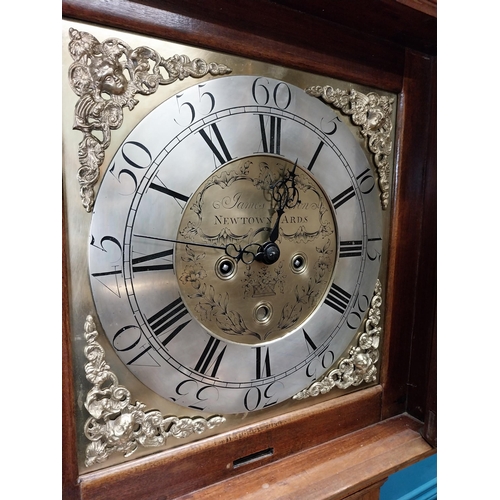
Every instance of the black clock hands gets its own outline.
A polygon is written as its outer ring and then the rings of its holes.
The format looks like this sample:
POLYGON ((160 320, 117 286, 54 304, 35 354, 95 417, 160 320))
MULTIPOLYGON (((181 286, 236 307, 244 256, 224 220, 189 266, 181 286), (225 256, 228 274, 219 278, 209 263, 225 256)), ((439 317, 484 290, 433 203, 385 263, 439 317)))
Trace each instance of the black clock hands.
POLYGON ((242 248, 235 245, 231 243, 226 246, 225 250, 227 255, 233 258, 237 261, 241 260, 245 264, 250 264, 256 260, 260 262, 260 255, 262 252, 263 246, 257 243, 253 243, 249 244, 242 248), (250 250, 252 247, 256 247, 254 251, 250 250))
POLYGON ((146 235, 134 234, 135 237, 160 241, 162 241, 196 246, 226 250, 228 246, 219 246, 210 244, 198 243, 188 241, 184 240, 171 239, 167 238, 150 236, 146 235))
POLYGON ((255 255, 255 260, 262 262, 268 265, 276 263, 280 256, 280 250, 277 244, 275 243, 278 238, 281 219, 284 213, 286 208, 294 208, 300 201, 298 195, 298 191, 295 184, 295 171, 298 159, 296 160, 292 170, 280 180, 270 186, 273 200, 277 203, 276 214, 277 212, 277 218, 274 225, 269 234, 268 241, 260 247, 259 251, 255 255))
POLYGON ((277 239, 279 235, 279 227, 282 215, 284 214, 286 208, 294 208, 300 201, 298 195, 298 191, 295 185, 295 179, 296 175, 295 171, 297 164, 297 160, 296 160, 292 169, 284 178, 278 181, 271 186, 272 195, 274 200, 277 204, 277 219, 269 235, 269 242, 274 243, 277 239))
POLYGON ((279 229, 281 218, 287 208, 293 208, 300 202, 297 189, 295 183, 297 159, 292 169, 283 178, 271 185, 271 191, 273 199, 277 204, 277 219, 269 235, 268 241, 262 245, 258 243, 251 243, 243 247, 230 243, 224 246, 210 244, 208 243, 199 243, 182 240, 135 234, 136 237, 189 245, 194 246, 219 249, 224 251, 226 255, 236 260, 236 262, 241 261, 245 264, 250 264, 256 260, 264 263, 268 265, 275 263, 280 257, 280 250, 276 243, 275 243, 279 235, 279 229))
POLYGON ((260 256, 263 250, 263 246, 256 243, 249 244, 244 247, 238 246, 232 243, 222 246, 205 243, 198 243, 185 240, 181 240, 168 238, 151 236, 146 235, 134 234, 135 237, 155 240, 201 247, 212 248, 224 250, 227 256, 234 258, 237 262, 241 260, 244 264, 250 264, 256 260, 261 260, 260 256), (252 247, 256 247, 254 252, 251 249, 252 247))

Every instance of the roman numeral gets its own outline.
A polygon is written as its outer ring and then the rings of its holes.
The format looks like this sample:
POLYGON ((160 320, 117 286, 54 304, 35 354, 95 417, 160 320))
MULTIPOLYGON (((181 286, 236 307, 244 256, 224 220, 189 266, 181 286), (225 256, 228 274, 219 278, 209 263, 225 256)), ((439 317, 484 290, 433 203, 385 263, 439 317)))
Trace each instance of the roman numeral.
POLYGON ((207 133, 205 129, 201 129, 199 133, 205 141, 214 154, 218 160, 221 165, 227 162, 232 160, 232 158, 217 126, 215 123, 210 126, 218 142, 218 146, 214 143, 207 133))
POLYGON ((262 141, 263 152, 268 153, 276 154, 280 155, 281 135, 281 123, 282 119, 274 116, 270 116, 268 120, 269 131, 266 130, 266 126, 264 116, 259 114, 260 129, 262 141))
POLYGON ((173 249, 163 251, 135 258, 132 261, 132 268, 134 273, 139 272, 151 271, 168 270, 173 270, 173 263, 155 264, 138 265, 140 264, 157 259, 160 259, 164 257, 171 257, 173 253, 173 249))
POLYGON ((264 356, 262 347, 255 347, 256 357, 256 379, 266 378, 271 376, 271 368, 270 361, 269 348, 266 348, 264 356))
MULTIPOLYGON (((146 320, 157 337, 158 336, 188 313, 188 312, 181 298, 179 297, 151 317, 146 320)), ((165 339, 161 342, 164 346, 174 338, 179 332, 183 328, 191 321, 189 320, 181 325, 165 339)))
POLYGON ((354 190, 355 189, 351 186, 336 197, 332 199, 332 203, 335 209, 337 209, 345 203, 355 195, 354 190))
POLYGON ((122 274, 122 270, 117 266, 113 266, 113 270, 103 272, 93 273, 92 272, 92 276, 111 292, 118 297, 121 297, 119 285, 117 276, 122 274))
POLYGON ((215 356, 221 342, 219 339, 215 339, 214 337, 210 337, 210 339, 205 348, 194 369, 198 372, 205 375, 215 378, 221 362, 227 347, 227 345, 221 350, 217 356, 215 356), (208 375, 207 372, 210 368, 212 370, 208 375))
POLYGON ((181 201, 186 202, 188 201, 189 197, 185 195, 169 189, 163 185, 158 184, 154 183, 151 183, 149 187, 149 188, 172 197, 176 199, 181 201))
MULTIPOLYGON (((354 189, 353 185, 342 192, 337 196, 331 200, 333 205, 336 210, 345 203, 355 195, 354 189)), ((372 177, 371 174, 365 176, 371 169, 367 169, 356 177, 357 180, 361 180, 360 184, 366 180, 372 177)), ((369 193, 373 188, 368 189, 370 190, 364 191, 362 190, 363 194, 369 193)))
POLYGON ((311 171, 324 144, 323 142, 320 142, 309 164, 307 168, 310 172, 311 171))
POLYGON ((351 295, 340 287, 334 284, 333 283, 325 300, 325 304, 326 304, 342 314, 346 311, 351 295))
MULTIPOLYGON (((119 269, 115 269, 111 271, 109 271, 96 273, 92 273, 92 276, 97 278, 98 277, 106 276, 115 275, 121 274, 122 271, 119 269)), ((113 266, 116 268, 119 266, 113 266)))
POLYGON ((357 257, 361 256, 362 252, 362 240, 356 240, 354 241, 340 241, 340 247, 339 258, 352 257, 357 257))
MULTIPOLYGON (((134 364, 135 363, 145 354, 153 347, 151 345, 147 345, 142 351, 131 360, 126 363, 128 365, 134 364)), ((140 361, 142 362, 137 365, 144 366, 159 366, 159 364, 150 356, 149 358, 145 358, 140 361)))
POLYGON ((303 333, 304 337, 307 347, 309 353, 316 351, 317 347, 315 344, 304 329, 303 328, 303 333))

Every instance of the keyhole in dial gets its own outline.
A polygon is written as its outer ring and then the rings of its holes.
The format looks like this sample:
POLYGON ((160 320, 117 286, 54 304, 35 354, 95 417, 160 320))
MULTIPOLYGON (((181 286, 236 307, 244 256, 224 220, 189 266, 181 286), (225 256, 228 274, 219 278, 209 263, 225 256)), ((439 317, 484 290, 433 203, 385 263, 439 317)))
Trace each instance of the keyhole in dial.
POLYGON ((222 279, 229 279, 235 274, 236 270, 236 266, 233 260, 226 257, 222 257, 224 258, 218 260, 216 264, 215 270, 218 277, 222 279))
POLYGON ((292 257, 291 262, 291 268, 294 273, 301 273, 305 270, 307 262, 305 256, 301 254, 297 254, 292 257))
POLYGON ((265 322, 269 321, 272 315, 272 309, 270 305, 271 304, 264 303, 260 304, 255 308, 254 313, 256 320, 261 323, 265 323, 265 322))

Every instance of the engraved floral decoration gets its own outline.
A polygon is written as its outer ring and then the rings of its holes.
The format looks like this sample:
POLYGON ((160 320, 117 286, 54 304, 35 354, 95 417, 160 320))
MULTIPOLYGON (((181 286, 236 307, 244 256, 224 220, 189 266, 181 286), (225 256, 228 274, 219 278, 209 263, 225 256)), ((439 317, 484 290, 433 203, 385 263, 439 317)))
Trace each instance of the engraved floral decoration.
POLYGON ((275 268, 270 268, 266 267, 255 270, 250 265, 246 267, 244 274, 245 278, 243 282, 243 294, 244 298, 258 296, 263 297, 276 295, 276 293, 284 294, 284 289, 286 282, 286 274, 283 273, 283 263, 279 263, 275 268))
POLYGON ((379 177, 379 186, 381 190, 381 201, 383 210, 387 208, 389 199, 390 176, 389 155, 392 150, 392 143, 390 136, 392 129, 391 115, 394 99, 387 96, 381 96, 372 92, 364 94, 353 89, 349 91, 339 89, 335 89, 330 86, 313 86, 306 89, 307 93, 315 97, 320 97, 326 102, 341 110, 345 114, 350 115, 354 124, 361 127, 360 131, 363 137, 368 137, 368 147, 374 156, 374 163, 377 168, 379 177))
POLYGON ((200 434, 223 423, 226 419, 221 416, 213 416, 207 419, 200 417, 192 417, 162 416, 158 410, 145 411, 145 404, 139 402, 131 403, 131 393, 123 386, 119 385, 117 378, 105 361, 104 349, 96 340, 98 334, 93 318, 89 315, 86 319, 84 330, 86 340, 85 355, 89 361, 85 366, 86 377, 93 385, 86 397, 85 406, 91 417, 86 420, 84 431, 86 436, 91 442, 86 449, 85 465, 88 467, 106 461, 112 453, 121 452, 126 458, 134 453, 140 445, 146 447, 155 447, 164 445, 169 437, 180 439, 189 437, 193 434, 200 434))
POLYGON ((221 294, 216 293, 215 287, 201 282, 207 276, 201 262, 205 257, 205 253, 195 253, 187 244, 185 248, 185 253, 182 257, 182 261, 186 262, 179 279, 185 285, 190 284, 196 292, 187 296, 191 299, 196 299, 197 303, 194 310, 201 319, 215 318, 220 329, 229 335, 250 335, 260 338, 259 334, 249 329, 241 316, 238 312, 228 308, 229 302, 229 294, 225 292, 221 294))
POLYGON ((240 275, 231 277, 232 283, 241 283, 236 292, 228 292, 225 287, 217 288, 219 281, 205 280, 209 274, 203 266, 209 271, 213 266, 211 259, 205 260, 206 254, 198 249, 191 249, 187 240, 218 245, 223 249, 226 244, 248 245, 249 251, 257 249, 259 233, 270 235, 272 216, 277 210, 273 205, 276 201, 271 195, 271 186, 285 176, 286 164, 276 159, 272 167, 268 161, 258 161, 254 158, 235 163, 220 169, 206 180, 192 199, 185 213, 187 218, 180 226, 179 234, 187 243, 178 254, 182 263, 178 268, 179 283, 185 287, 186 294, 197 317, 202 323, 216 325, 223 334, 233 339, 249 336, 264 341, 297 327, 320 302, 324 295, 335 260, 335 229, 325 200, 318 187, 313 186, 304 174, 296 175, 295 186, 300 194, 299 205, 305 204, 309 219, 287 211, 283 218, 294 219, 295 227, 288 231, 284 223, 279 228, 278 244, 287 239, 291 246, 311 243, 303 257, 308 263, 307 278, 294 279, 291 268, 282 262, 272 266, 252 264, 244 260, 239 261, 240 275), (224 224, 216 234, 207 234, 204 229, 218 227, 210 223, 213 209, 230 210, 240 205, 246 215, 232 213, 226 218, 236 221, 242 219, 253 219, 250 230, 234 232, 224 224), (266 308, 274 308, 275 320, 257 329, 252 324, 254 318, 238 309, 244 301, 250 312, 256 304, 266 304, 266 308), (239 197, 241 192, 250 193, 257 191, 263 195, 246 201, 239 197), (241 294, 241 300, 234 299, 241 294))
POLYGON ((314 308, 322 297, 322 293, 323 289, 320 285, 325 283, 325 275, 334 262, 335 250, 331 246, 331 241, 329 240, 321 247, 316 247, 316 252, 318 253, 318 257, 313 267, 313 271, 312 275, 309 279, 307 286, 296 286, 294 290, 294 295, 290 294, 292 300, 285 305, 282 311, 278 326, 279 329, 286 329, 290 328, 296 324, 300 318, 303 308, 306 307, 310 310, 314 308))
POLYGON ((379 357, 378 348, 382 329, 379 325, 381 318, 382 288, 379 280, 377 280, 364 328, 364 332, 360 335, 357 346, 350 349, 348 358, 341 359, 338 363, 336 368, 332 369, 324 376, 309 387, 301 391, 292 398, 296 400, 301 400, 311 396, 316 396, 327 393, 334 388, 346 389, 352 386, 358 386, 363 382, 368 383, 376 381, 377 372, 376 363, 379 357))
POLYGON ((209 63, 199 58, 191 60, 186 55, 176 55, 165 59, 154 50, 144 46, 133 49, 124 42, 116 38, 109 38, 101 43, 93 35, 70 28, 69 52, 75 62, 70 66, 68 76, 71 87, 79 98, 75 108, 75 116, 73 128, 82 132, 84 136, 79 145, 78 153, 80 165, 77 176, 83 205, 88 212, 92 211, 94 200, 94 187, 99 177, 99 169, 104 160, 105 151, 111 142, 111 130, 119 129, 123 121, 123 110, 125 106, 131 111, 140 102, 135 98, 136 94, 147 95, 155 93, 160 85, 166 85, 190 77, 198 78, 207 75, 222 75, 232 72, 227 66, 213 62, 209 63), (98 137, 95 132, 99 133, 102 137, 98 137))
POLYGON ((195 289, 199 289, 204 279, 206 278, 207 274, 200 263, 205 257, 205 253, 196 253, 186 244, 185 250, 185 254, 182 258, 182 260, 188 263, 184 268, 178 280, 185 285, 190 284, 195 289))

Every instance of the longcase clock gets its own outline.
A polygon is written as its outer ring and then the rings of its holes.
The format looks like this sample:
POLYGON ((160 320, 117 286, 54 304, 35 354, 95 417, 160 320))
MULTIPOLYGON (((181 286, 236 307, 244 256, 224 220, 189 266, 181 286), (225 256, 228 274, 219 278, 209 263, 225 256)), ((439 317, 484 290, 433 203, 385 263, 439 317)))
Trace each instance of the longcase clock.
MULTIPOLYGON (((398 290, 402 256, 400 192, 396 154, 405 132, 397 124, 409 122, 397 88, 402 79, 357 55, 357 63, 370 69, 369 75, 341 64, 345 54, 329 57, 339 65, 314 64, 317 52, 301 48, 295 56, 283 56, 287 41, 279 41, 260 58, 252 48, 234 51, 228 43, 232 30, 218 40, 201 35, 197 43, 192 29, 178 31, 178 14, 161 10, 169 36, 155 31, 153 18, 123 30, 97 25, 70 1, 64 8, 78 19, 63 19, 63 106, 65 254, 67 258, 67 366, 71 394, 66 407, 73 408, 66 434, 73 456, 66 467, 66 491, 84 498, 176 498, 204 487, 207 496, 219 480, 238 482, 241 472, 274 471, 280 459, 289 460, 336 439, 361 439, 365 428, 377 423, 396 435, 409 426, 418 434, 418 417, 403 424, 401 402, 392 398, 401 390, 403 369, 393 360, 405 335, 399 329, 398 290), (211 456, 205 476, 194 471, 211 456), (148 36, 139 34, 149 22, 148 36)), ((421 437, 416 448, 400 459, 406 464, 433 451, 421 437)), ((127 24, 133 5, 111 8, 127 24)), ((264 9, 290 14, 290 9, 261 2, 264 9)), ((370 479, 375 495, 380 477, 370 479)), ((90 7, 107 15, 107 6, 90 7)), ((142 6, 150 17, 155 7, 142 6)), ((206 26, 215 29, 214 20, 206 19, 206 26)), ((325 463, 335 457, 325 451, 325 463)))

